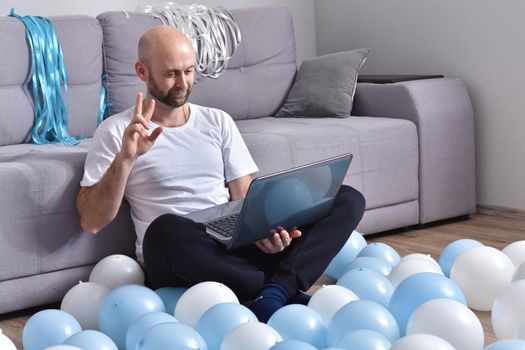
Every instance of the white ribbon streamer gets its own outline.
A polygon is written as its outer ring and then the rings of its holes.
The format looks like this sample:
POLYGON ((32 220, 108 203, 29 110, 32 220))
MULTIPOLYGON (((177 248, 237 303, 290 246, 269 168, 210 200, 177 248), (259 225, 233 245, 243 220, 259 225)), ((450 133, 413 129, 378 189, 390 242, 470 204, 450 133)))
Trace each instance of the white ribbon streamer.
POLYGON ((232 16, 227 10, 218 7, 212 8, 197 4, 182 6, 171 2, 163 4, 141 6, 136 10, 146 13, 150 13, 161 20, 164 24, 175 27, 183 33, 191 40, 196 53, 196 69, 201 75, 213 78, 218 78, 235 52, 241 41, 241 33, 238 26, 232 16))

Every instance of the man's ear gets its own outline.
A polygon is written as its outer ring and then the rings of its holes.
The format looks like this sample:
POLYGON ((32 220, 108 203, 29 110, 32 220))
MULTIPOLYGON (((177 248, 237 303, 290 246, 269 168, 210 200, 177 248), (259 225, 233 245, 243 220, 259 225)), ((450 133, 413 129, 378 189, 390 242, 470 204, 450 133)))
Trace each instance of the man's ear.
POLYGON ((148 75, 147 69, 143 61, 139 60, 135 63, 135 68, 137 76, 143 81, 147 81, 147 73, 148 75))

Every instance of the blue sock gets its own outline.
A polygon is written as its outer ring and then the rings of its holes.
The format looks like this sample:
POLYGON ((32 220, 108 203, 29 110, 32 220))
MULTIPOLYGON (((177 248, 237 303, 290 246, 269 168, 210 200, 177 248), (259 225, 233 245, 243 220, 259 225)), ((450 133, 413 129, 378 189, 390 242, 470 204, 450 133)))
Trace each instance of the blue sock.
POLYGON ((285 305, 288 301, 290 297, 289 293, 280 285, 276 283, 270 283, 264 285, 261 291, 250 306, 250 310, 255 314, 260 322, 266 323, 273 313, 285 305))
POLYGON ((307 305, 311 298, 311 296, 307 294, 300 291, 297 292, 297 293, 288 300, 287 304, 298 304, 307 305))

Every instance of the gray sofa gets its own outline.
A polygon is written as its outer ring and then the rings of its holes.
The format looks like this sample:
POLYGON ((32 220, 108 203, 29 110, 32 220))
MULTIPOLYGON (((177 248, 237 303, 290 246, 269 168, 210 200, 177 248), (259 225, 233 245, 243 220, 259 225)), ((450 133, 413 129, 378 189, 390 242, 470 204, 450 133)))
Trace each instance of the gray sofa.
MULTIPOLYGON (((290 12, 284 8, 232 9, 242 33, 242 44, 220 79, 198 78, 191 98, 192 102, 223 109, 233 116, 262 174, 287 168, 344 152, 353 152, 355 158, 344 182, 362 191, 367 201, 367 210, 358 230, 367 234, 469 214, 475 211, 474 139, 472 107, 464 85, 457 79, 431 79, 388 84, 358 83, 352 118, 272 118, 284 101, 291 86, 297 69, 292 18, 290 12)), ((0 18, 0 123, 0 252, 0 313, 58 301, 78 280, 86 280, 94 264, 109 253, 134 254, 134 231, 127 204, 123 204, 118 216, 108 227, 94 236, 81 230, 75 204, 87 148, 97 124, 102 73, 107 73, 107 86, 113 114, 132 105, 136 92, 145 88, 134 73, 137 39, 146 29, 160 22, 149 14, 112 12, 94 18, 86 16, 67 16, 52 18, 60 39, 69 76, 70 107, 69 128, 71 134, 86 136, 77 146, 31 144, 29 136, 33 121, 33 107, 27 84, 30 61, 23 23, 13 18, 0 18)))

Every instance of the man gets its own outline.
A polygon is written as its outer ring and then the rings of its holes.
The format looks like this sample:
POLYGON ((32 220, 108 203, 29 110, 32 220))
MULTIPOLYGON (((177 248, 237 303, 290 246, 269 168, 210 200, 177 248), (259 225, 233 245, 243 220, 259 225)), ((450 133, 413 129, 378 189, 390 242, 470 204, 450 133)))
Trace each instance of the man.
POLYGON ((114 219, 124 197, 128 200, 137 235, 137 259, 143 263, 149 285, 153 288, 165 286, 190 286, 203 281, 214 280, 229 286, 242 301, 255 299, 251 307, 261 321, 266 321, 276 309, 290 302, 308 302, 308 297, 300 291, 308 289, 322 273, 332 258, 342 247, 364 213, 364 199, 359 192, 347 186, 342 187, 328 216, 313 225, 299 229, 277 227, 268 238, 257 242, 251 246, 231 251, 207 235, 203 224, 194 222, 181 216, 190 212, 244 197, 252 179, 251 175, 258 170, 232 118, 222 111, 190 104, 187 100, 194 83, 195 55, 190 41, 180 32, 170 26, 157 26, 146 32, 140 40, 135 68, 138 76, 148 86, 145 100, 139 92, 134 108, 108 118, 97 130, 86 160, 85 170, 77 200, 82 226, 87 232, 96 233, 114 219))

